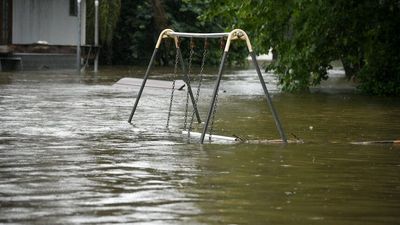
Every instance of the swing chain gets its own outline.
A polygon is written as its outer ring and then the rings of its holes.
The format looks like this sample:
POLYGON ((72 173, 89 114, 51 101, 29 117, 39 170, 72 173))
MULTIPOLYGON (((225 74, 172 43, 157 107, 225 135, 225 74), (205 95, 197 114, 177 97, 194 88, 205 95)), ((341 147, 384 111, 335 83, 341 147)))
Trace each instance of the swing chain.
POLYGON ((183 129, 186 130, 187 126, 188 111, 189 99, 189 93, 187 90, 186 97, 185 109, 184 120, 184 125, 183 129))
POLYGON ((171 91, 170 101, 168 113, 167 122, 166 126, 168 129, 170 120, 171 115, 173 100, 174 96, 175 86, 176 80, 175 80, 177 76, 177 72, 179 57, 179 53, 178 49, 176 49, 176 53, 174 69, 173 79, 171 91))
MULTIPOLYGON (((190 75, 192 72, 192 61, 194 53, 195 44, 193 40, 193 38, 191 38, 190 41, 190 50, 188 62, 188 68, 187 81, 188 86, 190 86, 190 75)), ((188 117, 189 99, 189 92, 187 89, 186 96, 185 112, 184 117, 184 128, 182 129, 186 130, 187 128, 188 117)))
MULTIPOLYGON (((199 75, 199 81, 196 93, 195 100, 196 105, 197 105, 199 98, 201 88, 202 84, 205 64, 207 53, 208 55, 208 42, 206 37, 204 44, 204 47, 202 59, 199 75)), ((192 113, 187 135, 188 135, 188 139, 190 139, 190 133, 193 127, 193 124, 195 112, 193 109, 192 113)))

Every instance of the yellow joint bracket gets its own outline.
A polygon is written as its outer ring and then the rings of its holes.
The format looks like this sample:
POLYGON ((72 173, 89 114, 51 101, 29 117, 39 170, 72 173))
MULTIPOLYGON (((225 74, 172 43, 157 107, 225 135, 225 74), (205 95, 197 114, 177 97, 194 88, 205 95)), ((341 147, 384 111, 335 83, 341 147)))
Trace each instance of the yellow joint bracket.
POLYGON ((253 50, 249 39, 247 33, 240 29, 235 29, 230 32, 228 37, 227 40, 224 51, 227 52, 229 51, 230 45, 232 40, 245 40, 248 48, 249 52, 252 52, 253 50))
POLYGON ((179 48, 178 38, 175 36, 171 36, 170 33, 175 31, 171 30, 173 29, 164 29, 160 34, 155 48, 159 48, 162 41, 162 39, 167 38, 172 38, 174 39, 176 48, 179 48))

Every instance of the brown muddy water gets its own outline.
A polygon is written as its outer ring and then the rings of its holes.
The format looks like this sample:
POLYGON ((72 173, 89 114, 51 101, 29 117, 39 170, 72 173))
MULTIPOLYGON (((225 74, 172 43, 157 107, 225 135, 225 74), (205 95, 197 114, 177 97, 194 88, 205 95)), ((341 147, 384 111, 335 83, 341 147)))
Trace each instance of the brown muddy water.
MULTIPOLYGON (((353 145, 352 141, 392 140, 400 138, 400 99, 364 96, 346 91, 326 83, 311 94, 283 94, 277 89, 272 74, 264 74, 288 138, 295 136, 304 140, 304 144, 275 145, 257 144, 198 144, 193 140, 190 144, 182 134, 185 103, 185 92, 176 92, 169 130, 165 127, 170 96, 168 90, 145 90, 131 126, 127 121, 138 90, 112 87, 115 81, 124 76, 143 77, 144 68, 104 68, 98 75, 88 72, 76 76, 72 71, 0 73, 0 224, 233 224, 351 224, 400 224, 400 146, 389 144, 353 145)), ((252 140, 279 138, 255 74, 252 70, 227 70, 222 85, 213 133, 224 135, 236 135, 252 140)), ((208 108, 214 75, 207 75, 199 106, 203 119, 208 108)), ((152 77, 165 80, 162 70, 155 70, 152 77)))

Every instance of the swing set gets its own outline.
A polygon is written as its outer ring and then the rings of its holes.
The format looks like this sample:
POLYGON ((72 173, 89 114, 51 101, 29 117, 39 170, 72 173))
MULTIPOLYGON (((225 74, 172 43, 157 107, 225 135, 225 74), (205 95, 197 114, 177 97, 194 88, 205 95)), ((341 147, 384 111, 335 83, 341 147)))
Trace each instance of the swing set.
MULTIPOLYGON (((172 83, 170 102, 168 111, 167 128, 169 125, 174 94, 176 87, 176 77, 179 63, 181 67, 183 80, 185 83, 187 91, 185 108, 184 129, 183 134, 187 134, 188 138, 192 135, 200 138, 199 142, 203 145, 206 135, 211 143, 212 137, 230 141, 241 141, 241 139, 236 137, 229 137, 217 135, 213 135, 213 125, 218 103, 218 94, 221 81, 223 74, 224 64, 226 60, 232 41, 237 40, 245 41, 250 55, 265 95, 267 104, 270 110, 281 139, 277 142, 286 144, 288 141, 277 113, 274 107, 258 64, 248 36, 242 29, 236 29, 227 33, 192 33, 176 32, 170 29, 165 29, 160 34, 140 87, 133 108, 127 122, 131 123, 147 81, 154 82, 154 80, 148 79, 150 72, 161 43, 165 39, 173 39, 176 49, 176 53, 174 71, 174 79, 172 83), (191 132, 195 116, 198 123, 202 122, 199 114, 197 105, 199 98, 203 77, 203 72, 209 46, 208 39, 219 38, 225 41, 224 49, 219 67, 218 74, 207 115, 204 125, 202 133, 191 132), (192 71, 192 62, 194 51, 194 38, 199 39, 204 39, 204 44, 198 83, 196 95, 194 96, 191 85, 190 78, 192 71), (188 66, 186 69, 180 46, 180 38, 190 38, 190 49, 188 62, 188 66), (189 98, 193 109, 192 114, 189 121, 188 118, 189 98)), ((269 143, 277 143, 276 140, 269 143)))

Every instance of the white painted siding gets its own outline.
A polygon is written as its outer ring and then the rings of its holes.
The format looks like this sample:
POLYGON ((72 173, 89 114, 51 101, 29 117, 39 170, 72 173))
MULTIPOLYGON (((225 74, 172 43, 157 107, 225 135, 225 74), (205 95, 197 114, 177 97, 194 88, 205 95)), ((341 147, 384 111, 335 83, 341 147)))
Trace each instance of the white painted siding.
MULTIPOLYGON (((77 41, 77 16, 70 16, 69 11, 69 0, 13 0, 13 44, 29 44, 41 41, 46 41, 50 44, 57 45, 76 45, 77 41)), ((82 0, 82 37, 81 35, 82 44, 85 44, 85 28, 86 22, 85 18, 86 4, 85 0, 82 0)))

